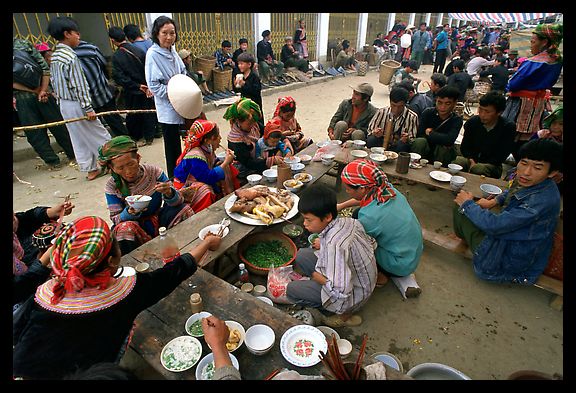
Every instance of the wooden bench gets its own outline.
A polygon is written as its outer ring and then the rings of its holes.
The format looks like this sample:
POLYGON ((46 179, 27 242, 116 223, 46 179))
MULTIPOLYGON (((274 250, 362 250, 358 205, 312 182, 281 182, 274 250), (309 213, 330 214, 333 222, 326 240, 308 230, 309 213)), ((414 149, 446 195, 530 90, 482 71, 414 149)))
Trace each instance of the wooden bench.
MULTIPOLYGON (((453 238, 422 228, 422 231, 424 240, 470 259, 472 259, 472 252, 463 240, 453 238)), ((550 307, 556 310, 561 311, 563 307, 563 281, 547 276, 541 275, 538 280, 533 286, 543 289, 555 295, 550 302, 550 307)))

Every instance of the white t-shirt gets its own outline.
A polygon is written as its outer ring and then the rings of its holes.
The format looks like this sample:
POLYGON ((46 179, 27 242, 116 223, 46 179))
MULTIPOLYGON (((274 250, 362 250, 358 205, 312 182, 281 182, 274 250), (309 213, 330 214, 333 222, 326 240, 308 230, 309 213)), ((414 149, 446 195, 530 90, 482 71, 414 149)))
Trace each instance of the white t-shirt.
POLYGON ((495 62, 494 61, 490 61, 480 56, 479 56, 472 58, 468 63, 466 70, 469 75, 473 76, 477 74, 483 66, 491 65, 495 62))

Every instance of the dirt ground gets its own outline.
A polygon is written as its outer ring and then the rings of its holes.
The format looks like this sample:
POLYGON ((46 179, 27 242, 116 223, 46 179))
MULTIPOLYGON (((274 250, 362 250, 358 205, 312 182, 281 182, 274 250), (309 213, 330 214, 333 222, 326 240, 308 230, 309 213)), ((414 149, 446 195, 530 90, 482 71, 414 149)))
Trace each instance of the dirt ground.
MULTIPOLYGON (((383 351, 394 353, 401 361, 405 372, 419 363, 432 362, 442 363, 456 368, 475 380, 500 380, 519 370, 535 370, 551 374, 564 375, 563 360, 563 312, 554 310, 548 306, 552 294, 538 288, 484 282, 475 277, 470 260, 425 242, 424 253, 415 275, 423 291, 419 298, 404 300, 392 282, 376 290, 368 303, 360 312, 364 321, 360 327, 336 329, 342 337, 348 338, 355 345, 354 360, 365 332, 369 336, 365 358, 368 363, 371 354, 383 351)), ((20 179, 31 185, 13 181, 13 211, 22 211, 38 205, 53 205, 68 193, 72 193, 76 207, 67 220, 90 214, 108 218, 103 189, 106 177, 89 182, 84 175, 69 165, 57 173, 35 168, 42 162, 30 148, 25 138, 14 137, 13 146, 13 170, 20 179)), ((350 75, 295 89, 290 85, 286 91, 263 92, 264 115, 267 121, 272 116, 277 98, 283 95, 291 95, 297 102, 297 117, 305 133, 316 141, 326 139, 328 122, 341 101, 351 96, 353 90, 348 86, 367 81, 376 89, 371 102, 378 108, 388 105, 388 87, 378 83, 378 71, 370 70, 366 76, 350 75)), ((431 191, 421 185, 400 184, 396 187, 406 195, 422 225, 428 229, 447 234, 452 232, 453 194, 444 190, 431 191)), ((151 162, 165 168, 162 139, 155 139, 154 144, 140 149, 144 162, 151 162)), ((123 363, 133 369, 144 379, 154 379, 158 375, 138 361, 135 355, 129 352, 123 363)), ((222 117, 225 107, 207 113, 208 119, 218 122, 225 141, 229 126, 222 117)), ((431 66, 422 66, 418 76, 425 80, 431 76, 431 66)), ((324 176, 320 181, 330 185, 335 185, 335 177, 324 176)), ((347 197, 343 190, 339 195, 339 201, 347 197)))

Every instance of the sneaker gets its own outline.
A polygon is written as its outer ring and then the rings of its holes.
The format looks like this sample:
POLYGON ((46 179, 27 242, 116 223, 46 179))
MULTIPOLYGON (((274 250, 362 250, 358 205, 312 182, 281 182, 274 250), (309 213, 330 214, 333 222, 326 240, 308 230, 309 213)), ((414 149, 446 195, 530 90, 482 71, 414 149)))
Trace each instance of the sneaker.
POLYGON ((359 326, 362 322, 362 318, 358 315, 353 315, 345 321, 341 317, 341 316, 336 314, 329 317, 324 316, 323 320, 323 324, 333 328, 344 327, 350 327, 359 326))

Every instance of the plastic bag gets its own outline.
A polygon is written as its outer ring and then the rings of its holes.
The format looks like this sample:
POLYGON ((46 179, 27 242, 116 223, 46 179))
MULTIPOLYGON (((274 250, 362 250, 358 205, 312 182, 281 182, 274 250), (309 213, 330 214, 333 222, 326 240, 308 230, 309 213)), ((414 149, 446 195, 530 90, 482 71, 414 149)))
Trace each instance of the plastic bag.
POLYGON ((293 272, 293 268, 292 264, 287 266, 279 267, 278 268, 272 267, 269 271, 267 281, 267 289, 271 299, 274 303, 283 304, 293 304, 287 298, 286 294, 286 290, 288 283, 292 281, 290 276, 293 272))

